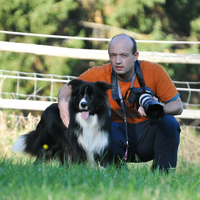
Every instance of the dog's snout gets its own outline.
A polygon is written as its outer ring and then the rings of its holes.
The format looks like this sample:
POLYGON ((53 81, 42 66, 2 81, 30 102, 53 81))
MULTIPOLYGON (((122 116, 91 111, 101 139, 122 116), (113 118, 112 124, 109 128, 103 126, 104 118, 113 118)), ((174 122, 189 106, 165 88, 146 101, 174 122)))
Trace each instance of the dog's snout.
POLYGON ((81 107, 84 108, 88 105, 87 104, 86 102, 81 102, 81 107))
POLYGON ((86 98, 83 98, 79 103, 79 109, 82 110, 87 110, 88 108, 88 104, 86 98))

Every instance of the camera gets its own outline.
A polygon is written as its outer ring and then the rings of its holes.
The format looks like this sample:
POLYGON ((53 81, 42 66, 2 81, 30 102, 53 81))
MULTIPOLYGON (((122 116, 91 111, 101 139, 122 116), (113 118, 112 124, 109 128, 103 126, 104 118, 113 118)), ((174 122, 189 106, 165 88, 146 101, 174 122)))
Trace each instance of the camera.
POLYGON ((154 93, 149 87, 143 86, 145 87, 137 88, 130 88, 130 93, 128 99, 129 102, 134 103, 139 103, 140 106, 143 107, 144 110, 147 116, 152 119, 157 119, 161 118, 164 114, 164 107, 157 101, 153 98, 154 94, 154 93))
POLYGON ((164 114, 164 107, 149 94, 143 93, 145 94, 142 94, 139 98, 139 103, 141 107, 145 110, 146 115, 150 118, 154 119, 158 119, 162 117, 164 114))

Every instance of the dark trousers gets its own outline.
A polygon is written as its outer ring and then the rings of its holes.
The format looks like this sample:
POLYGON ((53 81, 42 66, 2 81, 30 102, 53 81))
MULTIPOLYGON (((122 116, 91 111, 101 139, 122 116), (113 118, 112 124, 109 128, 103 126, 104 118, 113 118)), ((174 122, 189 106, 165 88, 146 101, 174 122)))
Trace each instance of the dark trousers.
MULTIPOLYGON (((180 140, 180 126, 176 119, 171 115, 164 115, 160 121, 154 121, 150 119, 136 124, 128 124, 128 136, 129 140, 128 157, 127 162, 144 162, 148 161, 153 160, 152 168, 154 169, 159 166, 160 169, 164 169, 168 170, 170 168, 175 168, 177 163, 177 158, 178 148, 180 140)), ((111 147, 111 155, 113 155, 115 162, 119 162, 123 161, 126 149, 126 138, 125 127, 123 123, 112 123, 112 127, 111 130, 112 134, 111 147)))

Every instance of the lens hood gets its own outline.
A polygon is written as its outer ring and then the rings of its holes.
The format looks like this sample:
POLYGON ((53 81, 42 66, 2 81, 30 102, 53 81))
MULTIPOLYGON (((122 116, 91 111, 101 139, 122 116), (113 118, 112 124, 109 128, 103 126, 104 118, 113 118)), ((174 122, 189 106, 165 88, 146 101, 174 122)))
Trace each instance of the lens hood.
POLYGON ((145 112, 148 117, 153 119, 157 119, 161 118, 164 114, 164 107, 149 94, 143 93, 145 94, 142 94, 139 98, 139 103, 142 108, 143 106, 143 108, 145 112))

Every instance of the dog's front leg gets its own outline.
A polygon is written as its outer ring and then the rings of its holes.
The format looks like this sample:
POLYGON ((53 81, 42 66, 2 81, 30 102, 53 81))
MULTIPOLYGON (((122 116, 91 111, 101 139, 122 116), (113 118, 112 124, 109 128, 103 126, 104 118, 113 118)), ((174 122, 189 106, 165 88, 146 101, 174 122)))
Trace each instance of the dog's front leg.
POLYGON ((96 163, 94 158, 94 154, 92 152, 88 152, 86 153, 87 159, 87 163, 92 167, 96 167, 96 163))
POLYGON ((86 153, 87 157, 87 161, 89 164, 93 164, 91 163, 95 164, 94 154, 92 152, 88 152, 86 153))
POLYGON ((101 165, 99 161, 96 163, 94 156, 95 155, 91 152, 90 152, 88 153, 87 154, 87 162, 91 167, 96 168, 102 170, 106 169, 102 166, 101 165))
POLYGON ((102 166, 101 165, 99 160, 98 162, 98 166, 99 170, 104 170, 106 169, 102 166))

